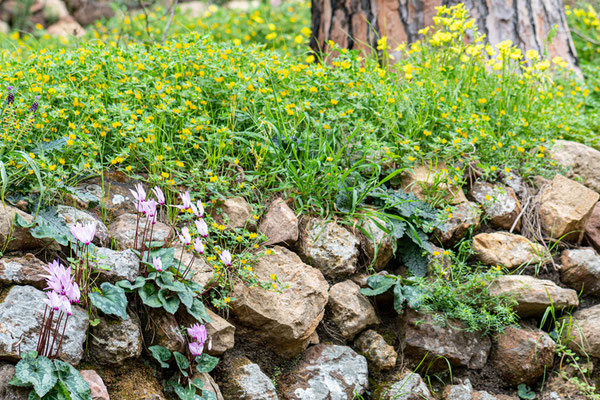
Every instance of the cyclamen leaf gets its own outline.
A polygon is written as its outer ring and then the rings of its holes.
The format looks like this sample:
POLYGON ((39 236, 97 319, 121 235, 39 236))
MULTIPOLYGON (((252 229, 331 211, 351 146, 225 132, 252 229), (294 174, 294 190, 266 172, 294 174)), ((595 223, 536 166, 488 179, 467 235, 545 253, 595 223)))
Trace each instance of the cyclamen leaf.
POLYGON ((393 277, 389 277, 380 275, 373 275, 368 278, 367 283, 371 288, 364 288, 359 291, 364 295, 369 296, 373 296, 381 294, 385 292, 394 285, 398 278, 393 277))
POLYGON ((142 277, 143 276, 138 276, 133 283, 132 283, 127 280, 123 280, 116 282, 116 286, 117 286, 129 292, 139 288, 143 287, 146 282, 146 278, 142 277))
POLYGON ((126 311, 127 305, 127 298, 123 289, 108 282, 103 282, 100 287, 103 293, 91 292, 89 295, 92 304, 107 315, 114 315, 119 317, 123 320, 127 320, 127 315, 126 311))
POLYGON ((202 397, 200 397, 204 400, 217 400, 216 394, 214 392, 208 391, 203 391, 202 393, 202 397))
POLYGON ((62 382, 67 390, 71 400, 91 400, 91 391, 88 382, 84 380, 79 371, 69 364, 60 360, 55 360, 54 362, 60 382, 62 382))
POLYGON ((33 237, 40 239, 50 238, 55 240, 63 246, 67 246, 72 237, 68 228, 63 219, 58 216, 55 207, 51 207, 40 211, 35 220, 35 226, 29 231, 33 237))
POLYGON ((402 312, 405 299, 403 292, 403 287, 400 281, 398 281, 394 287, 393 291, 394 295, 394 303, 393 303, 395 311, 399 314, 402 312))
POLYGON ((187 307, 188 313, 200 323, 208 323, 212 322, 212 321, 208 314, 204 305, 198 298, 194 299, 192 307, 187 307))
POLYGON ((187 369, 188 369, 190 365, 188 359, 182 354, 178 352, 174 352, 173 354, 176 362, 181 372, 186 376, 187 376, 187 369))
POLYGON ((191 307, 193 306, 194 296, 194 292, 188 289, 188 290, 181 292, 177 293, 182 303, 187 307, 191 307))
POLYGON ((172 383, 175 392, 179 398, 181 400, 199 400, 202 398, 196 394, 196 388, 192 385, 185 387, 177 383, 172 383))
POLYGON ((219 359, 211 356, 205 353, 195 359, 197 364, 196 368, 199 373, 209 373, 215 368, 218 363, 219 359))
POLYGON ((166 348, 162 346, 156 345, 148 348, 152 354, 154 358, 158 361, 162 368, 169 368, 169 364, 165 361, 168 361, 171 357, 171 352, 166 348))
POLYGON ((158 297, 163 307, 167 312, 171 314, 175 314, 180 304, 180 299, 176 296, 168 296, 171 294, 175 294, 166 289, 160 289, 158 293, 158 297))
POLYGON ((35 392, 38 396, 42 397, 48 393, 54 386, 57 382, 58 378, 54 364, 47 358, 43 356, 37 356, 37 353, 32 352, 21 359, 15 368, 15 376, 20 382, 29 383, 33 386, 35 392))
POLYGON ((159 308, 163 306, 158 296, 158 292, 152 282, 147 282, 144 286, 138 289, 138 294, 144 304, 150 307, 155 308, 159 308))

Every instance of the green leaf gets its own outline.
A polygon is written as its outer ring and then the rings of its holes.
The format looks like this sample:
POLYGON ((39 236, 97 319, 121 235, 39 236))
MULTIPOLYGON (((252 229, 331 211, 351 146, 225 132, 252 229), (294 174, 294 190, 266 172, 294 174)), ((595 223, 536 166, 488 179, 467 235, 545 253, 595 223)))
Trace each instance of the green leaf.
POLYGON ((536 398, 535 394, 528 386, 524 384, 520 384, 519 386, 518 384, 518 394, 519 398, 527 400, 531 400, 536 398))
POLYGON ((204 353, 203 355, 197 356, 195 360, 197 364, 196 369, 199 373, 209 373, 215 368, 218 363, 219 359, 204 353))
POLYGON ((195 298, 193 302, 192 307, 187 307, 188 313, 200 323, 208 323, 212 322, 212 321, 208 314, 204 305, 201 300, 195 298))
POLYGON ((190 365, 188 360, 187 357, 182 354, 178 352, 174 352, 173 354, 176 362, 181 372, 187 377, 187 369, 188 369, 190 365))
POLYGON ((83 379, 79 371, 69 364, 60 360, 55 360, 54 362, 60 382, 62 382, 67 390, 71 400, 91 400, 91 391, 88 382, 83 379))
POLYGON ((423 254, 424 252, 419 246, 412 242, 405 241, 399 244, 398 251, 400 252, 402 261, 413 275, 417 277, 424 277, 427 273, 429 262, 429 258, 423 254))
POLYGON ((202 390, 204 386, 204 383, 201 379, 197 378, 196 378, 191 380, 191 384, 197 388, 197 389, 202 390))
POLYGON ((138 289, 138 294, 144 304, 150 307, 155 308, 159 308, 163 306, 158 296, 158 292, 152 282, 147 282, 144 286, 138 289))
POLYGON ((158 293, 158 297, 164 309, 171 314, 175 314, 179 307, 180 301, 178 297, 173 293, 167 289, 160 289, 158 293))
POLYGON ((89 296, 93 305, 107 315, 114 315, 119 317, 123 320, 127 320, 127 315, 126 311, 127 305, 127 298, 123 289, 108 282, 103 282, 100 287, 103 293, 91 292, 89 296))
POLYGON ((54 386, 57 382, 58 378, 54 364, 47 358, 43 356, 38 356, 34 351, 26 354, 16 366, 15 371, 15 376, 20 382, 29 383, 33 386, 35 392, 38 396, 42 397, 48 393, 54 386))
POLYGON ((400 281, 398 281, 394 287, 393 291, 394 295, 394 308, 399 315, 402 312, 404 303, 406 299, 405 298, 403 292, 403 287, 400 281))
POLYGON ((142 277, 143 276, 138 276, 133 283, 132 283, 127 280, 123 280, 116 282, 116 286, 117 286, 129 292, 140 288, 143 287, 146 282, 146 278, 142 277))
POLYGON ((170 365, 166 362, 171 358, 171 352, 166 348, 162 346, 156 345, 148 348, 152 354, 154 358, 158 361, 162 368, 168 368, 169 366, 170 365))
POLYGON ((407 302, 410 308, 417 310, 421 307, 425 300, 425 294, 421 288, 417 286, 407 286, 409 285, 403 287, 403 292, 407 302))
POLYGON ((216 394, 214 392, 208 391, 203 391, 202 393, 202 397, 200 397, 204 400, 217 400, 216 394))
POLYGON ((158 286, 164 289, 168 289, 175 292, 181 292, 187 290, 187 287, 182 282, 175 280, 173 274, 167 271, 165 271, 157 278, 156 282, 158 286))
POLYGON ((15 376, 13 376, 11 380, 9 382, 10 385, 18 387, 30 387, 32 386, 31 383, 25 382, 23 382, 20 380, 15 376))
POLYGON ((367 283, 371 288, 364 288, 359 291, 364 295, 369 296, 375 296, 381 294, 385 292, 392 287, 397 280, 397 277, 391 277, 379 275, 372 275, 367 279, 367 283))
POLYGON ((151 251, 149 260, 151 260, 155 257, 159 257, 162 261, 163 271, 175 264, 174 247, 169 247, 165 248, 161 247, 161 248, 151 251))
POLYGON ((189 288, 188 289, 182 292, 177 293, 182 303, 187 307, 192 307, 195 295, 189 288))
POLYGON ((33 237, 40 239, 50 238, 56 240, 60 245, 67 246, 72 238, 69 229, 62 218, 58 216, 55 206, 46 209, 40 210, 35 219, 36 226, 30 229, 30 232, 33 237))
POLYGON ((187 386, 185 387, 175 382, 171 382, 171 385, 176 393, 180 400, 199 400, 202 398, 196 394, 196 388, 192 385, 187 386))

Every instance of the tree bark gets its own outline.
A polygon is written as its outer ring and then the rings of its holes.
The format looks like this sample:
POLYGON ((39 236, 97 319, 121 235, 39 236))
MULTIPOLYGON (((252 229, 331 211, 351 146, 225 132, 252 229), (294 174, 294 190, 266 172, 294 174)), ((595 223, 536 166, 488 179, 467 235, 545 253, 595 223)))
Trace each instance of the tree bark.
MULTIPOLYGON (((462 1, 456 0, 312 0, 312 30, 311 47, 317 52, 327 52, 329 39, 344 48, 360 50, 367 54, 375 49, 378 38, 386 36, 388 40, 388 45, 393 49, 403 42, 413 42, 419 39, 418 30, 433 24, 433 17, 437 14, 436 7, 443 5, 452 6, 462 1)), ((550 57, 561 56, 572 68, 578 64, 575 48, 567 24, 562 0, 464 0, 463 2, 478 25, 480 33, 486 34, 488 41, 493 45, 508 39, 524 51, 532 49, 542 54, 547 51, 550 57), (557 28, 556 35, 551 43, 547 43, 547 38, 554 24, 557 28)))

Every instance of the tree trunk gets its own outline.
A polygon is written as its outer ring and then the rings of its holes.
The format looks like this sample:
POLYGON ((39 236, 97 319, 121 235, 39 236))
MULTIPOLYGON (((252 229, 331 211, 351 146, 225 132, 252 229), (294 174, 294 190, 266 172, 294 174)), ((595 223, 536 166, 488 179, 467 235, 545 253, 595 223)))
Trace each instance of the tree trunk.
MULTIPOLYGON (((378 38, 387 36, 389 46, 393 49, 400 43, 419 40, 418 30, 433 24, 433 17, 437 14, 436 7, 443 5, 450 6, 460 2, 456 0, 312 0, 312 30, 311 47, 316 51, 327 52, 329 39, 345 48, 362 50, 367 54, 374 49, 378 38)), ((490 43, 494 44, 509 39, 524 52, 531 49, 536 50, 542 55, 546 49, 551 57, 560 56, 571 66, 577 66, 576 52, 568 29, 562 0, 464 0, 463 2, 478 25, 480 33, 485 34, 490 43), (547 38, 555 24, 558 28, 552 43, 548 44, 547 38)))

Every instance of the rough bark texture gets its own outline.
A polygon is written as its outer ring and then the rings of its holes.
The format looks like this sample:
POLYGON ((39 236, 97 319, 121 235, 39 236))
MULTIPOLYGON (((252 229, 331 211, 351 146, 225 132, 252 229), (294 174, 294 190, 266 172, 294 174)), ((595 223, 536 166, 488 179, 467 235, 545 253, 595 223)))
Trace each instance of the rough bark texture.
MULTIPOLYGON (((312 0, 312 28, 314 35, 311 40, 311 45, 314 50, 327 52, 328 48, 327 40, 331 40, 345 48, 362 50, 367 53, 375 47, 378 37, 387 36, 389 46, 393 49, 403 42, 412 42, 419 39, 418 30, 433 24, 433 18, 436 14, 436 7, 443 5, 452 6, 462 1, 454 0, 312 0)), ((486 35, 492 45, 508 39, 524 51, 532 49, 542 54, 546 48, 551 57, 560 56, 572 66, 577 65, 576 51, 568 29, 562 0, 463 0, 471 15, 476 21, 480 32, 486 35), (550 46, 545 42, 554 24, 559 28, 550 46)))

